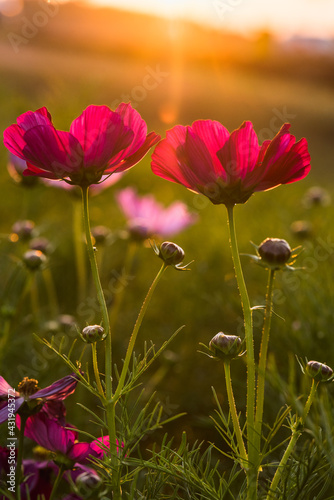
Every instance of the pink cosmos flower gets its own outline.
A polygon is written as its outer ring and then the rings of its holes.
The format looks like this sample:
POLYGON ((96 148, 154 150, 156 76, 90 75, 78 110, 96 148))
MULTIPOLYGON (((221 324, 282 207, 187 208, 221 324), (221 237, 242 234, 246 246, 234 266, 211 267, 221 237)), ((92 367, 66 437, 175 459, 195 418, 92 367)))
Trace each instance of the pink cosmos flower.
MULTIPOLYGON (((17 391, 10 386, 3 377, 0 376, 0 424, 7 420, 10 415, 14 415, 17 411, 30 414, 40 408, 47 402, 62 401, 75 391, 78 380, 77 374, 73 373, 60 379, 44 389, 39 389, 37 380, 25 377, 18 387, 17 391)), ((54 414, 56 410, 51 405, 46 412, 54 414)))
POLYGON ((139 197, 133 188, 129 187, 117 193, 116 198, 120 207, 127 219, 129 229, 131 234, 137 237, 144 239, 154 236, 168 237, 180 232, 185 228, 194 223, 197 219, 197 215, 189 212, 185 204, 179 201, 172 203, 169 207, 165 208, 150 195, 139 197))
POLYGON ((152 156, 152 169, 155 174, 169 180, 183 185, 192 191, 203 194, 209 198, 212 203, 232 206, 237 203, 245 203, 254 192, 268 190, 283 184, 291 183, 305 177, 310 169, 310 156, 308 151, 307 142, 304 138, 296 143, 295 138, 289 132, 290 124, 284 124, 273 140, 267 140, 260 147, 251 122, 245 122, 236 130, 231 133, 219 122, 210 120, 197 120, 190 126, 176 126, 167 132, 166 138, 157 145, 152 156))
POLYGON ((34 112, 29 111, 19 116, 16 123, 4 130, 4 144, 12 153, 27 162, 28 168, 24 171, 24 175, 37 176, 52 179, 66 179, 70 184, 85 186, 98 183, 104 175, 125 171, 142 159, 150 148, 159 141, 160 136, 152 132, 147 135, 147 127, 145 122, 137 111, 132 108, 130 104, 121 103, 114 112, 106 106, 96 106, 92 105, 86 108, 82 114, 72 122, 69 132, 57 130, 52 123, 51 116, 45 107, 41 108, 34 112))
POLYGON ((89 442, 78 442, 78 434, 76 430, 63 427, 56 419, 51 418, 43 411, 38 413, 29 417, 26 423, 24 434, 28 437, 47 450, 57 453, 56 463, 62 463, 66 464, 68 468, 72 468, 76 462, 83 462, 91 453, 91 447, 89 442))

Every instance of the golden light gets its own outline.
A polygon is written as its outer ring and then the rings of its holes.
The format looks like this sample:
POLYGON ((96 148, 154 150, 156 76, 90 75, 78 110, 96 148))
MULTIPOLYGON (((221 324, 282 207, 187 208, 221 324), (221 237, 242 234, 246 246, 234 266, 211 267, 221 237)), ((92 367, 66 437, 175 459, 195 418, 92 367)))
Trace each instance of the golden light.
POLYGON ((18 15, 22 12, 24 5, 24 0, 0 0, 0 14, 10 17, 18 15))

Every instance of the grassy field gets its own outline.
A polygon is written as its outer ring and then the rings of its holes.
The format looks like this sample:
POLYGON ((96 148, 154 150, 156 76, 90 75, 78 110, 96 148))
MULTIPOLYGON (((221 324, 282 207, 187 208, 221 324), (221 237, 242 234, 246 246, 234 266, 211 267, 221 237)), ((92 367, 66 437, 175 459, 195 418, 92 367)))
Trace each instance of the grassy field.
MULTIPOLYGON (((314 184, 323 187, 333 196, 334 176, 334 104, 332 80, 333 58, 322 60, 307 54, 285 53, 273 42, 260 52, 257 38, 250 41, 222 32, 117 12, 89 12, 83 8, 62 5, 55 16, 15 52, 8 37, 9 32, 22 35, 22 15, 10 21, 3 18, 0 47, 0 127, 3 131, 24 111, 46 106, 52 114, 56 127, 67 131, 71 122, 88 104, 105 104, 113 107, 123 100, 130 100, 148 123, 148 128, 162 134, 176 123, 188 124, 199 118, 217 119, 231 131, 247 119, 252 121, 261 140, 272 138, 286 120, 291 123, 291 132, 298 138, 307 137, 312 160, 311 174, 301 182, 254 195, 245 206, 237 206, 236 215, 240 252, 252 253, 251 241, 258 244, 268 236, 287 239, 293 247, 303 244, 304 249, 297 264, 305 268, 292 275, 277 276, 275 312, 272 325, 270 370, 272 385, 268 384, 267 420, 272 421, 279 408, 303 393, 305 384, 294 355, 334 365, 332 333, 334 315, 333 262, 334 256, 333 205, 305 207, 305 194, 314 184), (312 232, 302 240, 290 230, 295 220, 306 220, 312 224, 312 232)), ((136 350, 141 351, 144 340, 153 340, 158 346, 182 325, 186 326, 169 348, 176 356, 159 360, 143 382, 148 391, 156 389, 167 411, 188 412, 170 431, 178 436, 185 428, 191 441, 204 439, 220 441, 209 418, 215 408, 210 386, 215 387, 223 405, 227 405, 221 366, 198 353, 198 342, 207 343, 219 331, 232 334, 242 334, 241 312, 229 249, 225 209, 153 175, 150 169, 150 154, 124 176, 120 183, 91 199, 92 226, 102 224, 116 232, 124 227, 125 221, 115 201, 114 191, 129 185, 136 186, 140 194, 153 193, 164 205, 180 198, 199 216, 199 222, 175 239, 186 252, 186 262, 194 260, 189 273, 168 272, 160 284, 143 325, 136 350)), ((24 249, 24 244, 9 242, 8 237, 15 220, 33 219, 40 233, 51 240, 54 250, 49 259, 49 267, 55 283, 60 313, 74 315, 80 327, 85 326, 89 313, 83 308, 78 309, 76 272, 73 255, 72 221, 74 200, 67 192, 41 185, 29 190, 15 184, 6 172, 7 152, 3 146, 0 151, 1 169, 0 223, 1 239, 1 289, 4 296, 11 272, 24 249)), ((54 319, 48 303, 44 299, 45 285, 39 280, 41 320, 37 326, 30 323, 28 298, 24 300, 11 324, 10 341, 2 355, 1 373, 14 386, 31 370, 33 376, 43 381, 43 386, 66 373, 67 368, 54 358, 46 359, 31 333, 50 337, 48 321, 54 319)), ((160 265, 147 244, 137 249, 121 313, 114 333, 116 359, 121 359, 134 322, 147 289, 160 265)), ((107 284, 114 273, 121 271, 128 241, 119 239, 112 246, 100 249, 103 282, 107 284)), ((245 275, 253 305, 262 304, 265 296, 266 272, 243 257, 245 275)), ((245 365, 241 362, 233 366, 237 407, 243 411, 245 403, 245 365)), ((74 400, 69 410, 74 424, 85 427, 85 417, 76 410, 74 400)), ((254 316, 258 346, 263 313, 257 312, 254 316)), ((27 7, 26 18, 31 19, 40 7, 32 2, 27 7)), ((18 281, 9 300, 15 302, 15 296, 22 284, 18 281)))

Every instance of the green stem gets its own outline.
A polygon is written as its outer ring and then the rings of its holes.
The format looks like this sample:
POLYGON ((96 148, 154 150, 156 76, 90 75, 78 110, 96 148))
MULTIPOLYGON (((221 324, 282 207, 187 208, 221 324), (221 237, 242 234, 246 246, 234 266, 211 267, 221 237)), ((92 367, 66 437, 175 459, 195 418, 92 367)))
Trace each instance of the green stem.
POLYGON ((100 394, 102 399, 104 399, 104 391, 101 382, 99 370, 98 365, 97 353, 96 342, 93 342, 91 345, 92 351, 92 355, 93 369, 98 390, 100 394))
POLYGON ((60 483, 62 477, 65 470, 64 466, 62 466, 60 467, 56 478, 50 495, 49 500, 53 500, 54 497, 60 483))
POLYGON ((255 404, 255 370, 254 349, 253 332, 252 313, 249 299, 241 265, 237 242, 234 220, 233 205, 226 206, 228 215, 228 222, 230 238, 230 244, 236 277, 240 294, 244 318, 245 335, 247 355, 247 444, 249 464, 247 471, 247 475, 248 489, 247 487, 248 498, 254 500, 257 498, 257 476, 259 455, 259 451, 255 446, 254 410, 255 404))
POLYGON ((255 437, 256 449, 260 451, 261 444, 262 422, 263 416, 264 398, 266 374, 267 356, 272 314, 272 299, 275 270, 270 269, 268 279, 266 299, 265 315, 263 328, 261 345, 259 359, 257 386, 257 399, 255 421, 255 437))
POLYGON ((313 378, 310 393, 304 408, 303 414, 295 423, 289 443, 279 464, 269 489, 267 497, 267 500, 277 498, 276 491, 287 463, 302 432, 303 427, 305 423, 306 418, 309 412, 314 399, 319 382, 315 382, 313 378))
MULTIPOLYGON (((122 303, 126 286, 122 285, 119 289, 114 292, 112 305, 109 316, 110 326, 110 330, 114 331, 115 326, 118 316, 119 311, 122 303)), ((133 260, 137 247, 136 242, 129 242, 127 253, 122 271, 122 277, 126 279, 131 270, 133 260)))
POLYGON ((125 381, 128 369, 137 335, 139 331, 143 319, 155 289, 162 276, 164 272, 168 266, 164 262, 161 267, 151 285, 146 296, 142 305, 130 338, 124 362, 122 370, 118 384, 113 399, 116 403, 119 397, 124 386, 125 381))
POLYGON ((20 488, 22 473, 23 450, 24 437, 24 433, 27 419, 27 417, 23 416, 21 418, 19 436, 16 465, 16 485, 15 489, 16 493, 16 498, 17 500, 21 500, 21 492, 20 488))
POLYGON ((31 307, 33 318, 34 323, 38 325, 39 302, 36 272, 35 271, 31 271, 31 282, 30 291, 31 307))
POLYGON ((237 441, 239 450, 239 454, 242 460, 241 464, 244 469, 247 465, 248 459, 243 439, 239 421, 236 409, 235 401, 232 386, 230 367, 230 361, 226 361, 224 364, 225 376, 227 392, 230 410, 230 412, 232 419, 233 426, 237 441))
POLYGON ((83 303, 85 299, 85 295, 87 291, 87 279, 86 260, 82 235, 82 211, 80 201, 81 200, 76 198, 73 202, 73 220, 74 242, 74 247, 76 264, 77 274, 78 293, 77 297, 78 297, 79 304, 83 303))
POLYGON ((93 246, 91 237, 89 216, 88 203, 88 186, 82 187, 83 212, 84 226, 85 231, 88 255, 91 267, 93 278, 97 292, 97 296, 101 311, 103 326, 106 334, 105 347, 105 398, 102 403, 105 405, 111 455, 110 460, 113 471, 116 471, 112 475, 112 490, 114 494, 114 499, 118 499, 118 494, 119 488, 117 487, 118 469, 117 447, 115 413, 115 407, 112 396, 112 346, 108 312, 98 270, 93 246))
POLYGON ((43 271, 43 276, 45 284, 49 302, 51 314, 54 317, 58 316, 59 310, 57 295, 52 274, 50 269, 46 267, 43 271))

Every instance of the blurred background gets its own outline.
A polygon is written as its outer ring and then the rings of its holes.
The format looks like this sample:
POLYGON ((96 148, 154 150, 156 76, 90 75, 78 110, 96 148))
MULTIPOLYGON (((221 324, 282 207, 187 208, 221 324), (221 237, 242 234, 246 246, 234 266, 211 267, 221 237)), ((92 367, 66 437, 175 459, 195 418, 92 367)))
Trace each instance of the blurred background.
MULTIPOLYGON (((240 249, 243 254, 255 252, 250 242, 258 244, 267 237, 287 238, 292 248, 302 244, 304 250, 296 265, 305 268, 295 273, 277 275, 270 353, 267 420, 272 422, 279 408, 303 393, 306 387, 294 355, 334 365, 333 322, 333 260, 334 248, 332 199, 334 180, 334 2, 314 0, 269 2, 240 0, 172 1, 106 1, 74 2, 35 0, 0 0, 0 126, 2 131, 27 110, 47 106, 57 128, 68 130, 71 122, 89 104, 105 104, 114 109, 121 102, 131 102, 148 124, 148 129, 161 134, 176 124, 189 124, 200 118, 220 120, 231 132, 245 120, 252 120, 260 142, 274 137, 284 122, 289 122, 296 139, 307 137, 313 168, 306 180, 257 195, 235 210, 240 249)), ((184 428, 191 439, 220 441, 209 418, 215 406, 210 387, 214 386, 223 405, 227 410, 222 366, 199 353, 199 342, 207 343, 218 332, 243 335, 241 309, 229 251, 225 208, 152 175, 149 155, 113 186, 91 198, 91 225, 105 225, 116 237, 98 248, 103 283, 120 276, 129 241, 122 232, 126 222, 115 200, 115 191, 133 185, 141 195, 152 193, 164 206, 181 199, 200 218, 174 240, 186 250, 185 263, 192 260, 191 272, 179 273, 170 268, 160 283, 143 324, 135 352, 143 352, 143 342, 152 340, 158 348, 181 324, 185 326, 167 352, 152 368, 143 381, 147 394, 156 389, 167 416, 180 411, 188 413, 169 430, 179 436, 184 428)), ((50 339, 52 333, 66 333, 49 304, 42 277, 36 277, 40 312, 38 324, 32 322, 28 296, 16 303, 27 278, 22 268, 14 280, 13 273, 28 242, 12 236, 16 220, 34 220, 37 235, 48 238, 52 248, 47 265, 55 285, 58 313, 73 316, 81 329, 89 322, 100 322, 99 315, 89 303, 78 301, 72 222, 76 200, 69 192, 40 184, 30 188, 14 181, 7 171, 8 156, 4 145, 0 149, 0 200, 2 329, 10 327, 9 340, 1 352, 1 373, 15 387, 26 374, 40 380, 42 387, 69 372, 65 365, 37 343, 31 333, 50 339), (9 308, 16 314, 7 319, 9 308)), ((138 244, 115 332, 115 361, 122 360, 131 330, 147 290, 160 265, 148 243, 138 244)), ((265 303, 266 271, 242 257, 252 305, 265 303)), ((241 360, 232 365, 238 409, 245 409, 245 365, 241 360)), ((85 416, 75 410, 75 395, 69 412, 74 425, 85 426, 85 416)), ((254 314, 256 347, 258 347, 263 314, 259 310, 254 314)), ((95 296, 90 282, 87 296, 95 296)), ((89 400, 90 396, 80 392, 80 397, 89 400)))

